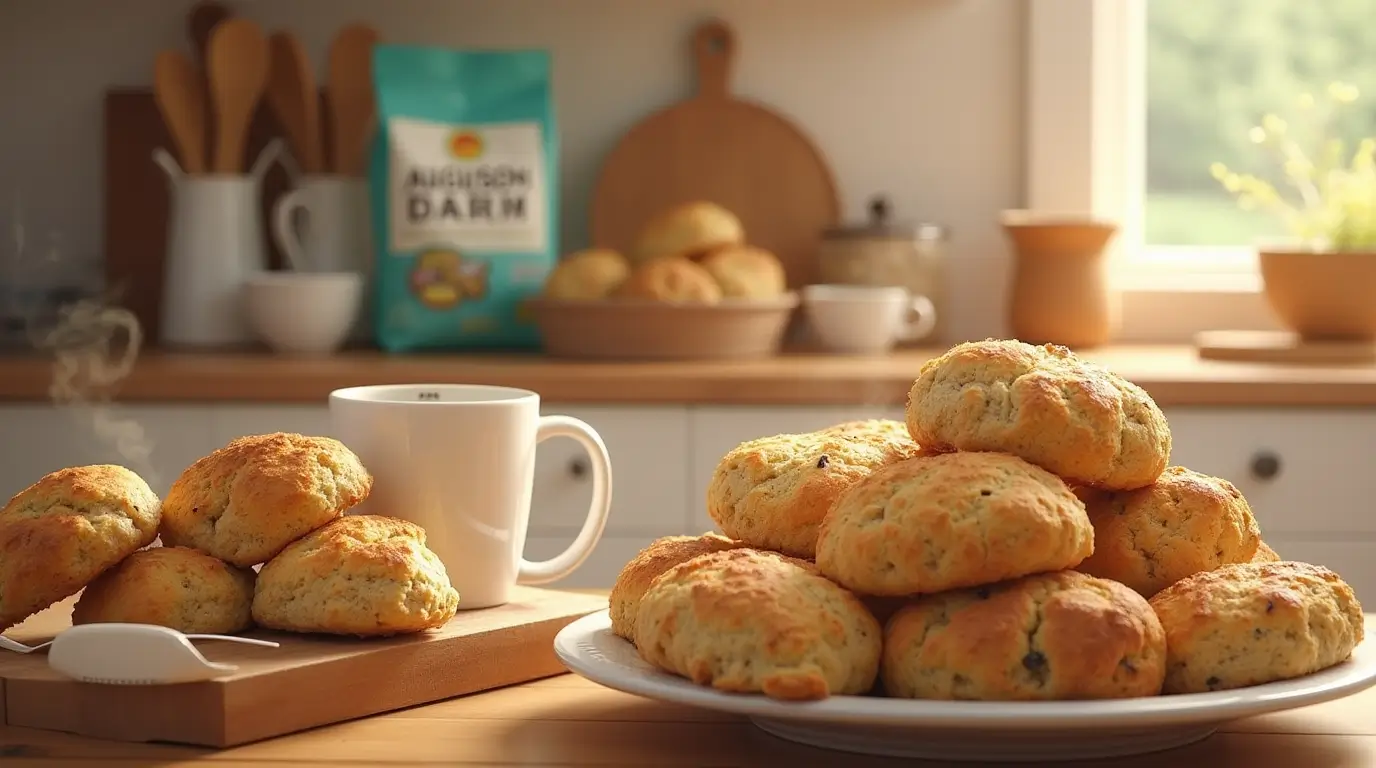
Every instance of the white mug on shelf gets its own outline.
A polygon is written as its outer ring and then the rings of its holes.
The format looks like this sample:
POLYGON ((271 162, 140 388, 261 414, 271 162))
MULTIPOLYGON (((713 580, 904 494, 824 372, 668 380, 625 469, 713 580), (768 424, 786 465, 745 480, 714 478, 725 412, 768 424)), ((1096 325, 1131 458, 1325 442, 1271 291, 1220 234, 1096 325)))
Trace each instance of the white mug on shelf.
MULTIPOLYGON (((368 192, 365 179, 348 176, 316 174, 303 176, 294 189, 282 195, 273 206, 273 236, 289 267, 297 272, 355 272, 362 276, 366 287, 372 270, 373 253, 368 192)), ((360 314, 353 334, 354 338, 366 338, 369 323, 366 310, 360 314)))
POLYGON ((910 294, 906 288, 895 286, 825 285, 812 285, 802 288, 802 298, 804 312, 813 333, 823 346, 832 351, 855 354, 881 354, 890 350, 899 342, 917 341, 929 335, 935 327, 937 318, 934 304, 924 296, 910 294))
POLYGON ((429 547, 438 555, 460 597, 460 609, 486 608, 510 602, 513 584, 546 584, 571 574, 587 559, 602 536, 610 510, 612 479, 610 457, 598 433, 590 425, 568 416, 542 416, 537 392, 496 386, 439 384, 367 386, 335 390, 329 400, 334 435, 356 453, 375 478, 372 493, 353 513, 385 515, 413 521, 426 531, 429 547), (570 437, 582 444, 591 459, 592 499, 585 522, 571 546, 549 561, 532 562, 523 557, 529 520, 537 444, 552 437, 570 437))
POLYGON ((186 175, 166 150, 154 149, 153 160, 168 176, 171 189, 171 203, 160 324, 162 341, 169 346, 205 347, 241 345, 253 341, 242 303, 242 287, 249 276, 267 268, 260 203, 262 180, 272 162, 278 159, 282 150, 281 140, 274 140, 265 147, 248 174, 186 175))

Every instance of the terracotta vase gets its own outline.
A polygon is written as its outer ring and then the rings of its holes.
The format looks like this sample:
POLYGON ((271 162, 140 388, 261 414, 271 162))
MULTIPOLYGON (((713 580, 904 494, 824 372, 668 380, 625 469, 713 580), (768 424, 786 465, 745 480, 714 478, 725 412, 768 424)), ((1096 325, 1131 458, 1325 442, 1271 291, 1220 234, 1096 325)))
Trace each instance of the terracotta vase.
POLYGON ((1376 340, 1376 252, 1322 252, 1265 248, 1258 251, 1265 298, 1283 325, 1307 341, 1376 340))
POLYGON ((1084 217, 1043 215, 1024 211, 1009 211, 1002 216, 1002 226, 1013 247, 1015 260, 1008 319, 1011 331, 1016 338, 1029 343, 1052 343, 1074 348, 1094 347, 1107 343, 1116 332, 1119 316, 1117 297, 1109 290, 1105 250, 1118 228, 1116 224, 1084 217))

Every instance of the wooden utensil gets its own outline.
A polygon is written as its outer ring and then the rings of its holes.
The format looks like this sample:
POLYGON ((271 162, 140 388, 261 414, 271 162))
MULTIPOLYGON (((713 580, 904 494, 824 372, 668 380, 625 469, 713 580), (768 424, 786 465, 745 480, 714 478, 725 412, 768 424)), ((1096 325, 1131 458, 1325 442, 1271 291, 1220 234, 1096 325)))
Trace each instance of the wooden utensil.
POLYGON ((814 282, 817 243, 823 230, 837 223, 840 208, 832 173, 814 145, 786 119, 762 106, 735 98, 728 87, 736 46, 734 32, 722 21, 708 21, 696 29, 691 46, 697 72, 697 92, 687 100, 654 114, 632 128, 606 158, 595 186, 591 209, 591 237, 595 246, 629 250, 644 222, 667 207, 694 200, 709 200, 732 210, 743 222, 747 241, 773 251, 784 262, 791 288, 814 282))
POLYGON ((266 95, 268 103, 284 132, 293 152, 307 173, 322 173, 325 169, 322 150, 319 115, 319 103, 314 74, 302 44, 296 36, 288 32, 277 32, 270 37, 269 44, 271 65, 266 95))
POLYGON ((371 72, 372 50, 380 38, 376 30, 364 24, 350 24, 339 31, 329 49, 327 69, 327 99, 333 146, 332 170, 339 173, 360 174, 365 166, 366 148, 376 124, 376 111, 371 72))
POLYGON ((154 93, 155 101, 175 145, 182 168, 187 174, 200 174, 206 171, 207 100, 202 74, 187 56, 177 51, 167 50, 158 54, 154 63, 154 93))
POLYGON ((270 60, 266 41, 258 24, 246 19, 232 18, 219 23, 212 32, 207 53, 207 69, 215 115, 216 136, 213 168, 216 173, 240 173, 244 171, 247 133, 267 81, 270 60))

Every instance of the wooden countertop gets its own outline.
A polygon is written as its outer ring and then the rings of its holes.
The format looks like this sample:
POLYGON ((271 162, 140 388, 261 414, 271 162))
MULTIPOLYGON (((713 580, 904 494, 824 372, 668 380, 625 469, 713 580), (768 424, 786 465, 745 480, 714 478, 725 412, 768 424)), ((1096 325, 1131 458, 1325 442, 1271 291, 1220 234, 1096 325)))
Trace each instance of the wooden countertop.
MULTIPOLYGON (((8 768, 134 768, 202 765, 288 767, 319 766, 614 766, 666 768, 782 765, 825 768, 914 765, 909 762, 852 755, 796 745, 764 734, 742 717, 647 700, 607 689, 570 674, 313 730, 226 750, 106 741, 32 729, 0 726, 0 764, 8 768)), ((1376 692, 1376 687, 1348 698, 1316 706, 1234 722, 1203 742, 1181 749, 1138 757, 1073 763, 1078 768, 1142 768, 1168 765, 1178 768, 1366 768, 1376 764, 1376 692)), ((65 625, 66 615, 58 606, 30 619, 24 627, 65 625)))
MULTIPOLYGON (((875 358, 798 354, 747 362, 704 362, 602 363, 558 360, 535 355, 388 355, 368 351, 348 352, 326 359, 300 360, 261 354, 178 354, 151 352, 141 358, 130 378, 121 383, 116 398, 127 401, 324 403, 330 391, 340 387, 389 383, 474 383, 536 389, 547 402, 639 404, 901 405, 921 365, 940 350, 918 349, 875 358)), ((1376 366, 1310 366, 1202 361, 1189 346, 1123 346, 1083 353, 1144 387, 1161 405, 1376 405, 1376 366)), ((52 376, 51 362, 38 357, 0 357, 0 401, 45 401, 52 376)))

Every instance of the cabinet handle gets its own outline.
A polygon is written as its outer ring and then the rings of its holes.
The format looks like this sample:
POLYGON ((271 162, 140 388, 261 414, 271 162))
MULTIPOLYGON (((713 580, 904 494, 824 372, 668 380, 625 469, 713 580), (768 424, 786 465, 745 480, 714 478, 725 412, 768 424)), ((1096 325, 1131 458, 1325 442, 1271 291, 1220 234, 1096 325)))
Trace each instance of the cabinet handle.
POLYGON ((1263 450, 1255 454, 1251 463, 1251 472, 1257 478, 1263 480, 1272 480, 1281 472, 1281 458, 1273 452, 1268 450, 1263 450))
POLYGON ((571 460, 568 470, 570 475, 574 478, 581 478, 587 475, 589 468, 586 460, 582 458, 571 460))

